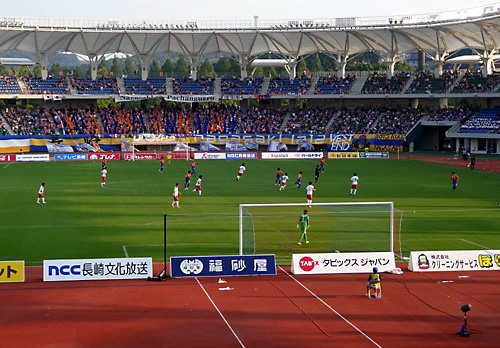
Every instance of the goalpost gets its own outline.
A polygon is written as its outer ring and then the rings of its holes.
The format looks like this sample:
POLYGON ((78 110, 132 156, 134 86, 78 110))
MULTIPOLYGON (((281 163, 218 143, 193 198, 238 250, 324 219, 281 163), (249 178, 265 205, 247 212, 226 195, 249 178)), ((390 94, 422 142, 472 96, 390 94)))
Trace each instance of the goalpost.
POLYGON ((286 262, 290 260, 293 253, 365 252, 384 251, 393 252, 397 257, 402 258, 400 233, 401 233, 402 211, 395 209, 393 202, 347 202, 343 203, 321 203, 257 204, 239 204, 239 255, 252 254, 275 254, 277 261, 286 262), (307 235, 310 243, 306 245, 297 245, 300 234, 300 230, 296 227, 300 216, 306 208, 311 221, 307 235))

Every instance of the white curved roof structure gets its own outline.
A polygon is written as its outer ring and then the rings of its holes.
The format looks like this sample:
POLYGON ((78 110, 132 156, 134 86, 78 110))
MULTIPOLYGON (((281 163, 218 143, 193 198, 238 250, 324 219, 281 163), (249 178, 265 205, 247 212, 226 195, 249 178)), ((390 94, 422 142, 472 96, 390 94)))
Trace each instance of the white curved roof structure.
POLYGON ((177 24, 161 24, 133 23, 121 24, 117 22, 99 23, 78 22, 60 23, 56 20, 6 19, 0 22, 0 58, 13 49, 37 54, 41 66, 47 65, 53 55, 60 52, 71 52, 89 57, 90 62, 94 64, 107 54, 122 53, 138 56, 142 66, 148 66, 150 58, 157 53, 172 53, 185 55, 192 67, 196 66, 202 55, 216 52, 230 54, 238 58, 241 64, 247 64, 250 57, 269 52, 279 54, 293 64, 298 57, 316 52, 324 52, 332 55, 341 64, 346 62, 348 56, 365 51, 377 52, 390 62, 410 51, 422 50, 438 61, 444 62, 447 56, 460 49, 470 48, 485 59, 496 53, 500 46, 500 5, 433 15, 392 18, 348 18, 321 20, 309 20, 230 24, 218 22, 214 25, 192 22, 177 24))

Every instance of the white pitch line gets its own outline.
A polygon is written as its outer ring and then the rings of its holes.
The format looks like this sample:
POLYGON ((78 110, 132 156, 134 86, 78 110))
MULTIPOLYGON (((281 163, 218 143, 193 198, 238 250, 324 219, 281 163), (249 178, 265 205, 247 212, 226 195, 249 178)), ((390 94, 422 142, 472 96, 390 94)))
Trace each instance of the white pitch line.
POLYGON ((490 250, 490 248, 486 246, 473 242, 469 241, 465 239, 460 239, 460 240, 470 244, 478 246, 487 250, 490 250))
POLYGON ((218 308, 201 283, 200 282, 196 276, 195 279, 203 291, 219 314, 230 330, 233 334, 234 336, 243 348, 245 347, 244 345, 224 316, 218 308))
POLYGON ((278 268, 286 274, 313 296, 328 308, 352 327, 370 341, 377 347, 382 348, 382 347, 366 334, 352 323, 346 318, 339 313, 309 289, 281 267, 282 266, 278 266, 278 268))
POLYGON ((9 163, 7 163, 3 168, 5 169, 6 168, 11 164, 9 163))
POLYGON ((130 258, 129 257, 126 246, 125 245, 121 246, 123 247, 123 250, 126 258, 130 258))

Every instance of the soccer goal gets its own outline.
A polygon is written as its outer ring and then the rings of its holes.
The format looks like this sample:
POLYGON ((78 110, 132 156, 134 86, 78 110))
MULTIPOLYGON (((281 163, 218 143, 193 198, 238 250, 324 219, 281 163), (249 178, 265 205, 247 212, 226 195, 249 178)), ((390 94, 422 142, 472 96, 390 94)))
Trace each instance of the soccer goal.
POLYGON ((394 208, 393 202, 354 202, 350 203, 312 203, 311 205, 304 203, 276 204, 239 204, 239 251, 241 255, 252 254, 275 254, 278 262, 289 262, 293 253, 366 252, 391 251, 398 257, 402 258, 400 236, 401 232, 402 212, 394 208), (307 236, 310 243, 299 245, 297 243, 300 236, 300 231, 297 227, 298 220, 304 209, 308 210, 310 225, 307 236))

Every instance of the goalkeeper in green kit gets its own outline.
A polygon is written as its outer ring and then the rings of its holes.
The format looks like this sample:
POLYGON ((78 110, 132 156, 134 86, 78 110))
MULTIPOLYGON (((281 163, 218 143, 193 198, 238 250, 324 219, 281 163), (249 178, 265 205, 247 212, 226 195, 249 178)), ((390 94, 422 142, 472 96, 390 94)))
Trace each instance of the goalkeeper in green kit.
POLYGON ((302 215, 299 217, 299 221, 297 227, 298 229, 299 227, 301 231, 301 235, 299 240, 297 244, 300 245, 302 244, 302 240, 304 239, 306 244, 310 243, 307 239, 307 229, 309 226, 309 220, 308 211, 304 210, 302 215))

